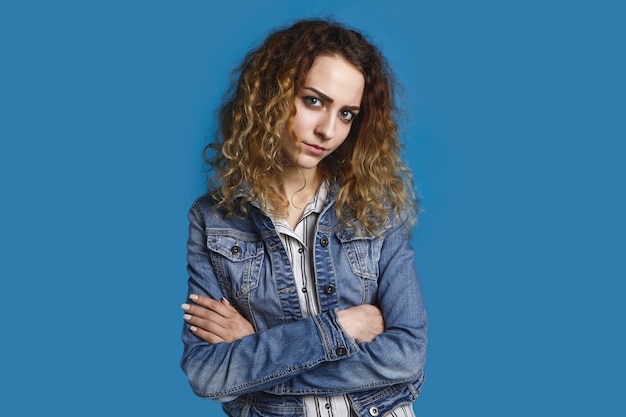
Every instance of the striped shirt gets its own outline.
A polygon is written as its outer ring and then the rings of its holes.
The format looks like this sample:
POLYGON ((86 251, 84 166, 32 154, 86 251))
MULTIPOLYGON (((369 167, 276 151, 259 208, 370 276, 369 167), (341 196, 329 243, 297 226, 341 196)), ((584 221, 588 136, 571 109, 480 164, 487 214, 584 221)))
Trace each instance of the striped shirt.
MULTIPOLYGON (((273 219, 277 230, 288 255, 293 272, 301 310, 304 317, 309 317, 319 313, 313 265, 313 249, 315 238, 315 230, 318 217, 322 210, 328 194, 328 182, 323 182, 316 194, 306 207, 301 218, 293 230, 285 219, 273 219)), ((304 403, 307 417, 353 417, 357 415, 352 411, 349 399, 345 394, 336 396, 304 396, 304 403)), ((415 417, 411 404, 404 404, 381 417, 415 417)))

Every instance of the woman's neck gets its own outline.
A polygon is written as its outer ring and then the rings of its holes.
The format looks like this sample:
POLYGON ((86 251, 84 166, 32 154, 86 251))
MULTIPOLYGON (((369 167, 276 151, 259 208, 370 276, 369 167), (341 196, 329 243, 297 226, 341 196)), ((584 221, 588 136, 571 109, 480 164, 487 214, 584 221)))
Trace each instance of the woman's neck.
POLYGON ((319 171, 319 169, 303 169, 296 167, 286 169, 282 178, 282 184, 280 185, 278 190, 286 199, 290 199, 294 194, 307 194, 312 193, 311 197, 317 190, 321 182, 322 176, 319 171))
POLYGON ((288 204, 286 208, 288 211, 284 214, 287 221, 292 228, 295 228, 303 213, 306 206, 311 200, 317 192, 323 177, 318 169, 312 170, 308 170, 296 168, 286 170, 282 178, 282 183, 277 185, 277 190, 282 196, 288 204))

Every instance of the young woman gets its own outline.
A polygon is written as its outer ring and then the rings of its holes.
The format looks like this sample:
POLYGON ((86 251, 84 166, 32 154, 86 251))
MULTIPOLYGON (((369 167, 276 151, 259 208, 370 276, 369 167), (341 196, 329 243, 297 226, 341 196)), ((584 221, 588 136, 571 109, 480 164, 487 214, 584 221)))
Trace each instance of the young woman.
POLYGON ((427 320, 412 249, 408 241, 417 210, 410 174, 399 158, 393 78, 382 55, 359 33, 334 22, 306 20, 272 33, 265 42, 245 57, 219 116, 220 130, 215 143, 208 146, 205 155, 214 172, 208 194, 199 198, 191 207, 188 249, 188 302, 182 305, 184 318, 182 366, 196 395, 221 401, 228 416, 410 416, 424 378, 427 320))

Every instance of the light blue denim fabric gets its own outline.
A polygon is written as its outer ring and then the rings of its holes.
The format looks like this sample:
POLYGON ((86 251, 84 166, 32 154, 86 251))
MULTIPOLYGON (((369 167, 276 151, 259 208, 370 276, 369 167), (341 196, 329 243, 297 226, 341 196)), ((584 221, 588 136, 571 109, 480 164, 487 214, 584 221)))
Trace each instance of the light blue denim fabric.
POLYGON ((302 318, 288 257, 270 218, 263 215, 258 208, 250 206, 248 218, 233 216, 226 218, 216 209, 210 197, 204 195, 194 203, 189 213, 190 226, 188 245, 188 292, 218 299, 225 297, 253 324, 256 333, 232 343, 209 344, 196 337, 185 322, 183 333, 184 351, 181 365, 195 394, 222 402, 224 409, 229 416, 304 416, 302 396, 347 394, 359 416, 382 415, 400 404, 413 402, 419 394, 423 382, 427 337, 427 318, 412 249, 408 242, 409 229, 403 222, 390 222, 379 237, 370 237, 338 222, 334 210, 335 190, 331 189, 328 200, 318 221, 314 253, 315 271, 321 315, 302 318), (365 303, 375 304, 381 308, 385 321, 385 331, 372 342, 358 344, 342 329, 337 319, 337 310, 365 303))

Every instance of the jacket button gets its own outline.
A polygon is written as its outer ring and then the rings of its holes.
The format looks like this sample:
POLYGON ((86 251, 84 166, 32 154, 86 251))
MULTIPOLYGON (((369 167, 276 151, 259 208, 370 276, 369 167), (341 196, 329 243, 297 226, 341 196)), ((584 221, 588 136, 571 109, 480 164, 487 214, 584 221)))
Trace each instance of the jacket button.
POLYGON ((331 295, 334 293, 336 289, 334 285, 330 284, 331 285, 327 285, 324 289, 324 293, 327 295, 331 295))
POLYGON ((231 252, 233 255, 237 255, 237 254, 241 253, 241 248, 238 246, 234 246, 231 248, 231 252))
POLYGON ((335 354, 336 353, 339 356, 343 356, 347 355, 347 349, 343 346, 339 346, 336 350, 335 354))
POLYGON ((377 407, 373 406, 369 409, 370 416, 378 416, 379 414, 379 409, 377 407))
POLYGON ((326 237, 322 237, 320 241, 321 246, 324 247, 328 246, 329 242, 329 239, 326 237))

